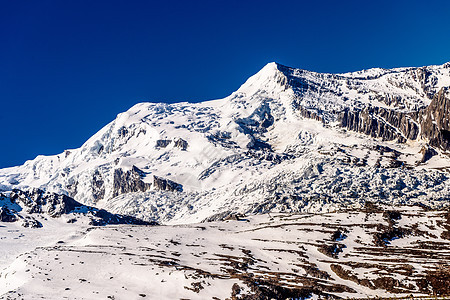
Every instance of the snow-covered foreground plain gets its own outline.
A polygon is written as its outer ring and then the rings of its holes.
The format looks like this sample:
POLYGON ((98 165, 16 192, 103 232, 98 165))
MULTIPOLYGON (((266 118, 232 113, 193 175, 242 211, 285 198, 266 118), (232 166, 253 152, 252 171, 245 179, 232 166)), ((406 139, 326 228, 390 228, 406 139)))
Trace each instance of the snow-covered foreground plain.
MULTIPOLYGON (((244 217, 235 216, 233 220, 185 225, 161 226, 140 226, 122 225, 84 228, 75 235, 63 227, 59 230, 52 228, 54 244, 36 248, 19 256, 10 266, 0 273, 0 299, 236 299, 266 299, 346 297, 356 298, 379 297, 423 296, 448 291, 449 270, 443 266, 450 260, 450 214, 445 211, 431 211, 416 207, 404 207, 389 210, 368 206, 360 210, 321 214, 275 214, 244 217)), ((2 238, 11 239, 15 224, 8 224, 2 229, 2 238)), ((23 231, 23 239, 32 239, 33 232, 23 231)))
POLYGON ((6 268, 15 258, 18 254, 33 250, 37 247, 42 247, 52 245, 56 242, 62 240, 69 242, 84 236, 87 228, 92 227, 88 224, 88 220, 83 220, 79 219, 78 224, 71 224, 66 222, 66 218, 59 219, 47 218, 41 216, 37 217, 45 226, 41 228, 24 228, 19 222, 11 223, 0 223, 0 269, 6 268))

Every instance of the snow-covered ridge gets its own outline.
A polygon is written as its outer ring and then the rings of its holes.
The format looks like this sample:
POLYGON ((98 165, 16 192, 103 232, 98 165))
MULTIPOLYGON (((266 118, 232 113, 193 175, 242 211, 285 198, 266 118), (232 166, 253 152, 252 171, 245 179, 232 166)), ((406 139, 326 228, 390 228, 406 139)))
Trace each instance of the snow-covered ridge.
POLYGON ((79 147, 54 156, 39 156, 21 166, 0 170, 0 190, 7 191, 32 187, 71 196, 79 202, 150 220, 181 223, 220 218, 235 212, 259 213, 270 211, 326 211, 344 207, 359 207, 367 199, 395 203, 425 202, 435 206, 447 206, 450 193, 446 170, 450 165, 450 161, 445 154, 445 124, 434 125, 427 120, 447 114, 446 110, 438 115, 425 109, 431 104, 438 109, 449 99, 446 89, 450 84, 450 64, 417 68, 375 69, 343 74, 323 74, 270 63, 249 79, 235 92, 223 99, 196 103, 139 103, 120 115, 79 147))
POLYGON ((0 194, 0 222, 17 223, 26 228, 39 228, 43 227, 42 223, 49 217, 54 219, 60 218, 67 223, 83 222, 93 226, 101 226, 115 224, 156 225, 135 218, 130 216, 124 216, 112 214, 107 211, 84 205, 67 196, 43 191, 36 188, 30 188, 23 191, 15 189, 8 195, 0 194))

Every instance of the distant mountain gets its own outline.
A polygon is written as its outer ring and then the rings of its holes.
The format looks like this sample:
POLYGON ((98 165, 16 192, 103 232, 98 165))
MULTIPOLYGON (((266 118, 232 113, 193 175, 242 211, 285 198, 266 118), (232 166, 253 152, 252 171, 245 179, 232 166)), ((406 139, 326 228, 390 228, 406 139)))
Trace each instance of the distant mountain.
POLYGON ((0 190, 7 193, 15 189, 38 188, 46 192, 66 195, 85 205, 103 208, 111 212, 164 223, 182 223, 224 219, 236 213, 293 212, 320 212, 352 207, 362 207, 367 200, 395 205, 419 203, 434 207, 448 206, 450 197, 449 159, 450 141, 449 106, 450 64, 417 68, 374 69, 342 74, 323 74, 270 63, 249 79, 235 92, 224 99, 195 103, 139 103, 120 115, 77 149, 67 150, 58 155, 37 157, 21 166, 0 170, 0 190))

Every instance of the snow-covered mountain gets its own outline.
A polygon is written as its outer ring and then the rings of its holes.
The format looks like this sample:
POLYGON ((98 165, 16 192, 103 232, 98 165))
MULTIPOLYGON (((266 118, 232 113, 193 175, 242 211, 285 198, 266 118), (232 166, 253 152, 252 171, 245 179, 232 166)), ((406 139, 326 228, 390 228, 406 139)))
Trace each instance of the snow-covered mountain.
POLYGON ((361 207, 368 200, 393 204, 410 204, 418 202, 433 207, 447 206, 450 198, 449 159, 450 139, 449 108, 450 64, 417 68, 374 69, 342 74, 323 74, 269 63, 231 95, 223 99, 196 103, 139 103, 120 115, 79 147, 54 156, 39 156, 21 166, 0 170, 0 190, 7 195, 14 189, 38 188, 47 192, 67 195, 86 205, 92 205, 112 212, 164 223, 184 223, 223 219, 234 213, 295 212, 321 212, 347 207, 361 207))

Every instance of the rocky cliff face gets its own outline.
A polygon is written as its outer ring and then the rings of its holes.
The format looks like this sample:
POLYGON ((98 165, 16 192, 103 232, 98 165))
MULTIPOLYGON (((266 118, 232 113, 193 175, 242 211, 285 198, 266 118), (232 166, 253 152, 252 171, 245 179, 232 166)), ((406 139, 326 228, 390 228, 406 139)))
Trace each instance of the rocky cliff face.
POLYGON ((442 88, 438 93, 434 95, 433 99, 429 106, 420 113, 421 136, 426 139, 430 145, 445 150, 450 150, 450 106, 449 87, 445 88, 442 88))
MULTIPOLYGON (((448 88, 446 87, 441 89, 438 93, 434 95, 430 105, 415 112, 406 113, 379 107, 367 107, 362 110, 354 110, 344 109, 339 116, 339 125, 350 130, 366 134, 376 138, 381 138, 384 140, 395 140, 402 143, 408 140, 416 140, 420 138, 426 139, 430 146, 436 147, 445 150, 450 150, 450 128, 449 124, 450 110, 450 101, 448 95, 448 88)), ((431 92, 426 94, 430 96, 431 92)))
POLYGON ((153 183, 156 190, 164 191, 168 191, 172 192, 176 191, 178 192, 182 192, 183 189, 181 184, 175 182, 171 180, 165 179, 157 176, 153 176, 153 183))
POLYGON ((133 166, 131 170, 125 172, 119 168, 114 171, 113 196, 114 197, 123 194, 133 192, 137 192, 139 191, 144 192, 151 189, 151 183, 145 183, 141 178, 143 174, 141 170, 134 166, 133 166))
POLYGON ((395 140, 401 143, 406 142, 407 139, 416 139, 419 132, 419 128, 416 122, 412 119, 411 114, 404 113, 377 107, 369 107, 362 110, 356 110, 352 111, 346 108, 339 116, 339 120, 340 126, 344 127, 350 130, 363 133, 375 138, 380 138, 388 141, 395 140))
POLYGON ((97 170, 96 170, 93 175, 92 182, 92 194, 95 201, 98 201, 104 198, 105 194, 105 183, 102 174, 97 170))

